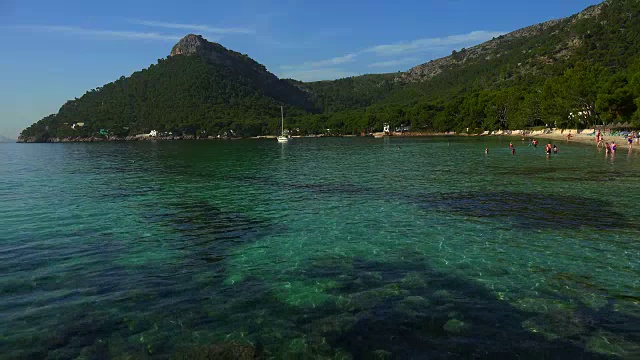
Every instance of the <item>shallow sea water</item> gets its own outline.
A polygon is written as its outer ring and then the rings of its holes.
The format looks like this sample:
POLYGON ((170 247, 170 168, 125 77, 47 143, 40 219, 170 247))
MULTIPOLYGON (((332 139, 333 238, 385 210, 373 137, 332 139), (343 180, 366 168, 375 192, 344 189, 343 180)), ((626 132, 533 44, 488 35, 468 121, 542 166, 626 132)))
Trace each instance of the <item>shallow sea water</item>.
POLYGON ((510 156, 507 138, 452 138, 368 138, 294 139, 286 145, 269 140, 71 144, 0 144, 0 358, 218 358, 229 355, 244 359, 254 354, 267 358, 385 359, 514 358, 640 358, 640 152, 628 153, 624 148, 611 158, 589 145, 558 143, 559 154, 547 159, 542 148, 535 149, 515 140, 517 156, 510 156))

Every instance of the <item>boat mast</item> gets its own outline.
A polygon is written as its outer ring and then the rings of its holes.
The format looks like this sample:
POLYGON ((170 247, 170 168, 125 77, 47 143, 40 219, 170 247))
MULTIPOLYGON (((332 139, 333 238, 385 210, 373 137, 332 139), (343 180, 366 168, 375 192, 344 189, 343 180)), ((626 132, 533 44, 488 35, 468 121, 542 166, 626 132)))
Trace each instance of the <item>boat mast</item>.
POLYGON ((282 123, 281 132, 281 136, 284 136, 284 121, 283 110, 283 106, 281 106, 281 113, 282 123))

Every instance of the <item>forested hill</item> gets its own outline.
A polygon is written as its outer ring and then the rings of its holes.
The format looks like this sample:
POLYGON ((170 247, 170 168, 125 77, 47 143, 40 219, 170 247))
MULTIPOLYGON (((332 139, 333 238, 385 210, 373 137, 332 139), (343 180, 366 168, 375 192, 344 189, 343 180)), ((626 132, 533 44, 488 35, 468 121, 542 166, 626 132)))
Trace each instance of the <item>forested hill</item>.
POLYGON ((312 93, 321 95, 317 104, 325 113, 323 117, 332 128, 346 124, 345 129, 361 127, 382 128, 382 124, 389 123, 393 126, 411 123, 413 130, 459 131, 479 132, 487 130, 541 126, 574 127, 584 128, 603 123, 633 122, 636 127, 640 125, 640 2, 636 0, 609 0, 569 17, 527 27, 499 37, 474 47, 455 51, 449 56, 423 64, 389 78, 388 74, 306 84, 312 93), (583 115, 570 117, 570 113, 583 115))
POLYGON ((280 106, 284 104, 286 113, 292 116, 316 111, 307 93, 288 81, 281 80, 246 55, 229 50, 218 44, 209 42, 197 35, 187 35, 174 46, 169 57, 148 68, 95 89, 63 105, 57 114, 46 117, 22 132, 22 137, 42 142, 52 138, 95 136, 101 132, 116 136, 125 136, 155 131, 207 136, 226 133, 230 136, 244 136, 267 133, 275 133, 280 115, 280 106))
POLYGON ((416 66, 404 73, 371 75, 308 83, 279 79, 247 56, 229 50, 191 34, 175 45, 169 57, 146 69, 89 92, 80 98, 66 103, 56 115, 51 115, 23 131, 22 136, 46 142, 48 138, 95 135, 101 128, 118 135, 135 134, 152 130, 213 135, 228 133, 243 136, 276 133, 279 105, 285 104, 288 127, 299 128, 302 133, 318 133, 330 129, 331 133, 359 133, 364 130, 380 130, 384 123, 412 125, 413 130, 458 131, 476 131, 539 126, 588 127, 598 123, 631 122, 640 123, 640 0, 609 0, 569 17, 523 28, 468 49, 459 49, 447 57, 416 66), (71 124, 84 121, 85 127, 72 129, 71 124))

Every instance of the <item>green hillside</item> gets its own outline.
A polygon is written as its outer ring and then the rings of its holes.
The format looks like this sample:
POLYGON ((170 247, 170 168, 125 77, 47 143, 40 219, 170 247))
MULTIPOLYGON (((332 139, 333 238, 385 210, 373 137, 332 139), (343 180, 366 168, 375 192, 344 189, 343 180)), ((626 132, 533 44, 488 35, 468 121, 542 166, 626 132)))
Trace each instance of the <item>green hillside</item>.
POLYGON ((360 88, 357 93, 347 86, 338 86, 342 80, 332 82, 319 90, 317 83, 306 84, 313 92, 323 90, 325 95, 320 105, 329 120, 344 117, 344 107, 357 113, 352 122, 378 129, 386 122, 393 125, 412 124, 414 129, 445 131, 512 129, 544 125, 582 128, 604 123, 629 122, 640 125, 640 42, 640 3, 636 0, 612 0, 589 8, 571 17, 536 25, 510 33, 472 48, 455 51, 451 56, 417 66, 391 80, 380 76, 369 77, 370 90, 360 88), (364 109, 351 104, 368 102, 371 94, 380 88, 384 89, 379 97, 364 109), (579 112, 587 115, 570 118, 569 114, 579 112))
POLYGON ((124 136, 145 133, 154 130, 179 134, 215 135, 231 131, 237 136, 249 136, 275 132, 278 124, 272 120, 280 117, 280 105, 285 105, 287 113, 293 116, 315 111, 308 94, 286 81, 278 79, 261 65, 244 55, 228 50, 217 44, 209 43, 200 37, 189 35, 175 46, 171 56, 148 68, 88 92, 79 99, 72 100, 63 105, 57 114, 46 117, 22 132, 23 137, 37 137, 41 140, 51 137, 91 136, 103 129, 116 136, 124 136), (200 44, 196 48, 187 44, 195 39, 200 44), (72 128, 73 123, 84 123, 83 127, 72 128), (184 52, 179 47, 186 47, 184 52))
POLYGON ((524 28, 471 48, 454 51, 450 56, 417 66, 403 73, 371 75, 308 83, 278 79, 261 65, 247 57, 193 35, 187 36, 174 46, 170 57, 146 69, 89 92, 80 98, 67 102, 58 113, 43 119, 23 131, 22 136, 44 141, 52 137, 94 136, 101 128, 122 136, 155 130, 198 135, 214 135, 232 132, 238 136, 276 134, 280 104, 286 107, 287 125, 304 133, 318 133, 330 128, 332 133, 359 133, 364 130, 380 130, 385 122, 394 125, 411 124, 414 130, 457 131, 476 131, 537 126, 586 127, 601 123, 630 122, 640 124, 640 3, 636 0, 609 0, 573 16, 524 28), (85 127, 72 129, 71 124, 84 121, 85 127))

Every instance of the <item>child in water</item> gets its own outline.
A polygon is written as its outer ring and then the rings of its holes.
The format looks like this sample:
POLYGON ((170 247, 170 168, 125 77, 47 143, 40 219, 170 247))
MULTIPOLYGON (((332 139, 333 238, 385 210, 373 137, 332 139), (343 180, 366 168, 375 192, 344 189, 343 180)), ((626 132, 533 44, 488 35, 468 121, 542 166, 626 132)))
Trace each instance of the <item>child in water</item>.
POLYGON ((489 150, 487 146, 485 149, 485 154, 488 154, 489 152, 489 150))
POLYGON ((553 153, 556 154, 558 153, 558 150, 555 144, 553 146, 553 153))
POLYGON ((615 142, 612 142, 611 146, 610 147, 611 153, 614 154, 615 154, 616 148, 617 150, 617 144, 616 146, 615 142))

